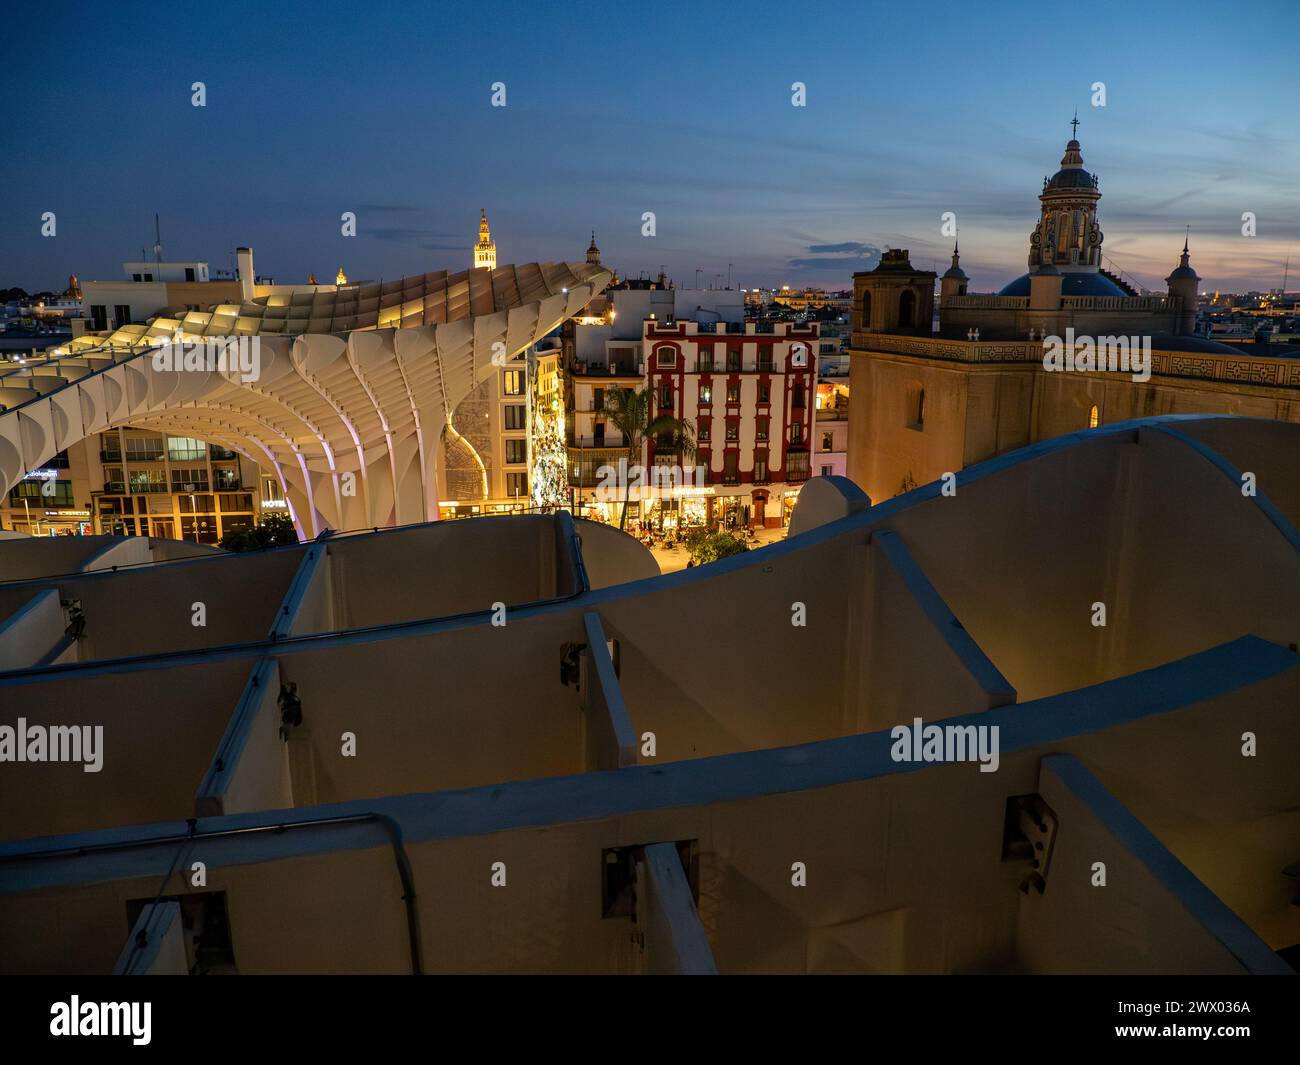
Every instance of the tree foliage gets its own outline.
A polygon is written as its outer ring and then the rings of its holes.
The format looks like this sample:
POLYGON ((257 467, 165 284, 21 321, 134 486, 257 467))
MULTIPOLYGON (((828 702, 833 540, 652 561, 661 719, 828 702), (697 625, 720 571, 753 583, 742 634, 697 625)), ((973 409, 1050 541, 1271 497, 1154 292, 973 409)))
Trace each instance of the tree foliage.
POLYGON ((701 565, 750 550, 747 543, 737 535, 723 530, 696 529, 687 534, 686 543, 691 558, 696 565, 701 565))
POLYGON ((231 530, 222 537, 219 546, 229 551, 240 552, 295 544, 299 542, 296 530, 291 519, 286 514, 272 513, 263 515, 255 527, 231 530))
MULTIPOLYGON (((614 388, 606 393, 605 404, 607 421, 622 434, 629 470, 641 463, 643 447, 648 440, 655 441, 657 452, 673 454, 679 457, 693 457, 696 451, 693 427, 689 421, 666 414, 654 415, 655 400, 652 389, 647 387, 640 390, 625 388, 614 388)), ((624 487, 624 502, 619 528, 625 527, 631 482, 630 475, 624 487)))

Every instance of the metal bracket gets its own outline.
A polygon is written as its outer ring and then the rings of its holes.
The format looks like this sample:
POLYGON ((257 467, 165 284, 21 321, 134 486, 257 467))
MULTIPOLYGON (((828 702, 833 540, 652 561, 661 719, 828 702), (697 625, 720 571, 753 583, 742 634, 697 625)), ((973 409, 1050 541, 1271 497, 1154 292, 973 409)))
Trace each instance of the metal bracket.
POLYGON ((1005 814, 1002 853, 1002 862, 1024 863, 1027 867, 1025 879, 1020 883, 1020 891, 1026 895, 1033 887, 1041 896, 1045 891, 1058 825, 1057 815, 1038 794, 1008 797, 1005 814))
POLYGON ((560 682, 566 686, 580 687, 581 665, 581 655, 587 648, 586 643, 570 642, 564 644, 561 649, 560 672, 560 682))
POLYGON ((287 741, 290 729, 302 725, 303 717, 301 700, 297 693, 297 682, 282 683, 277 700, 277 704, 281 712, 281 720, 280 733, 282 739, 287 741))

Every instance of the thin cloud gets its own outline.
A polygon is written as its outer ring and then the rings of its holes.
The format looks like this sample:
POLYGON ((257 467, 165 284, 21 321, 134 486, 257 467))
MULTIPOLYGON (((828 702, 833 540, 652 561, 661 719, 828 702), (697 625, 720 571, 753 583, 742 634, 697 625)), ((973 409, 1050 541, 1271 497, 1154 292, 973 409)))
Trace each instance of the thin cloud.
POLYGON ((806 249, 808 255, 789 259, 786 265, 788 270, 795 272, 816 272, 841 276, 849 273, 873 269, 880 262, 881 250, 875 245, 857 241, 845 241, 831 244, 809 244, 806 249))

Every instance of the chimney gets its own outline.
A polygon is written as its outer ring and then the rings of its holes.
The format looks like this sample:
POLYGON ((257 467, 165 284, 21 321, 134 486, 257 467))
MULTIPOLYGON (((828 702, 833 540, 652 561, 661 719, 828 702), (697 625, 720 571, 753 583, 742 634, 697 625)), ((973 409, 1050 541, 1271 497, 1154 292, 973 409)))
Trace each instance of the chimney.
POLYGON ((240 284, 241 300, 246 301, 252 301, 255 295, 253 261, 251 248, 239 246, 236 250, 237 273, 240 284))

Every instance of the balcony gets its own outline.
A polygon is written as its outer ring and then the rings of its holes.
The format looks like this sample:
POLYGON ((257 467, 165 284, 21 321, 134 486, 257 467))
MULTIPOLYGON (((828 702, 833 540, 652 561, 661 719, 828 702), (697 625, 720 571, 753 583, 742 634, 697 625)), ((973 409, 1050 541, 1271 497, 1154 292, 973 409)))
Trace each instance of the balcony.
POLYGON ((608 366, 601 364, 595 364, 589 365, 583 362, 578 361, 573 363, 570 369, 570 376, 577 378, 620 379, 639 380, 645 375, 641 366, 632 367, 620 365, 608 366))
POLYGON ((565 445, 572 449, 584 449, 607 450, 621 452, 626 452, 626 446, 619 441, 612 441, 605 438, 598 439, 591 436, 570 435, 565 445))
POLYGON ((786 483, 796 483, 805 481, 809 479, 810 457, 808 451, 801 445, 792 448, 787 455, 787 461, 785 475, 786 483))

